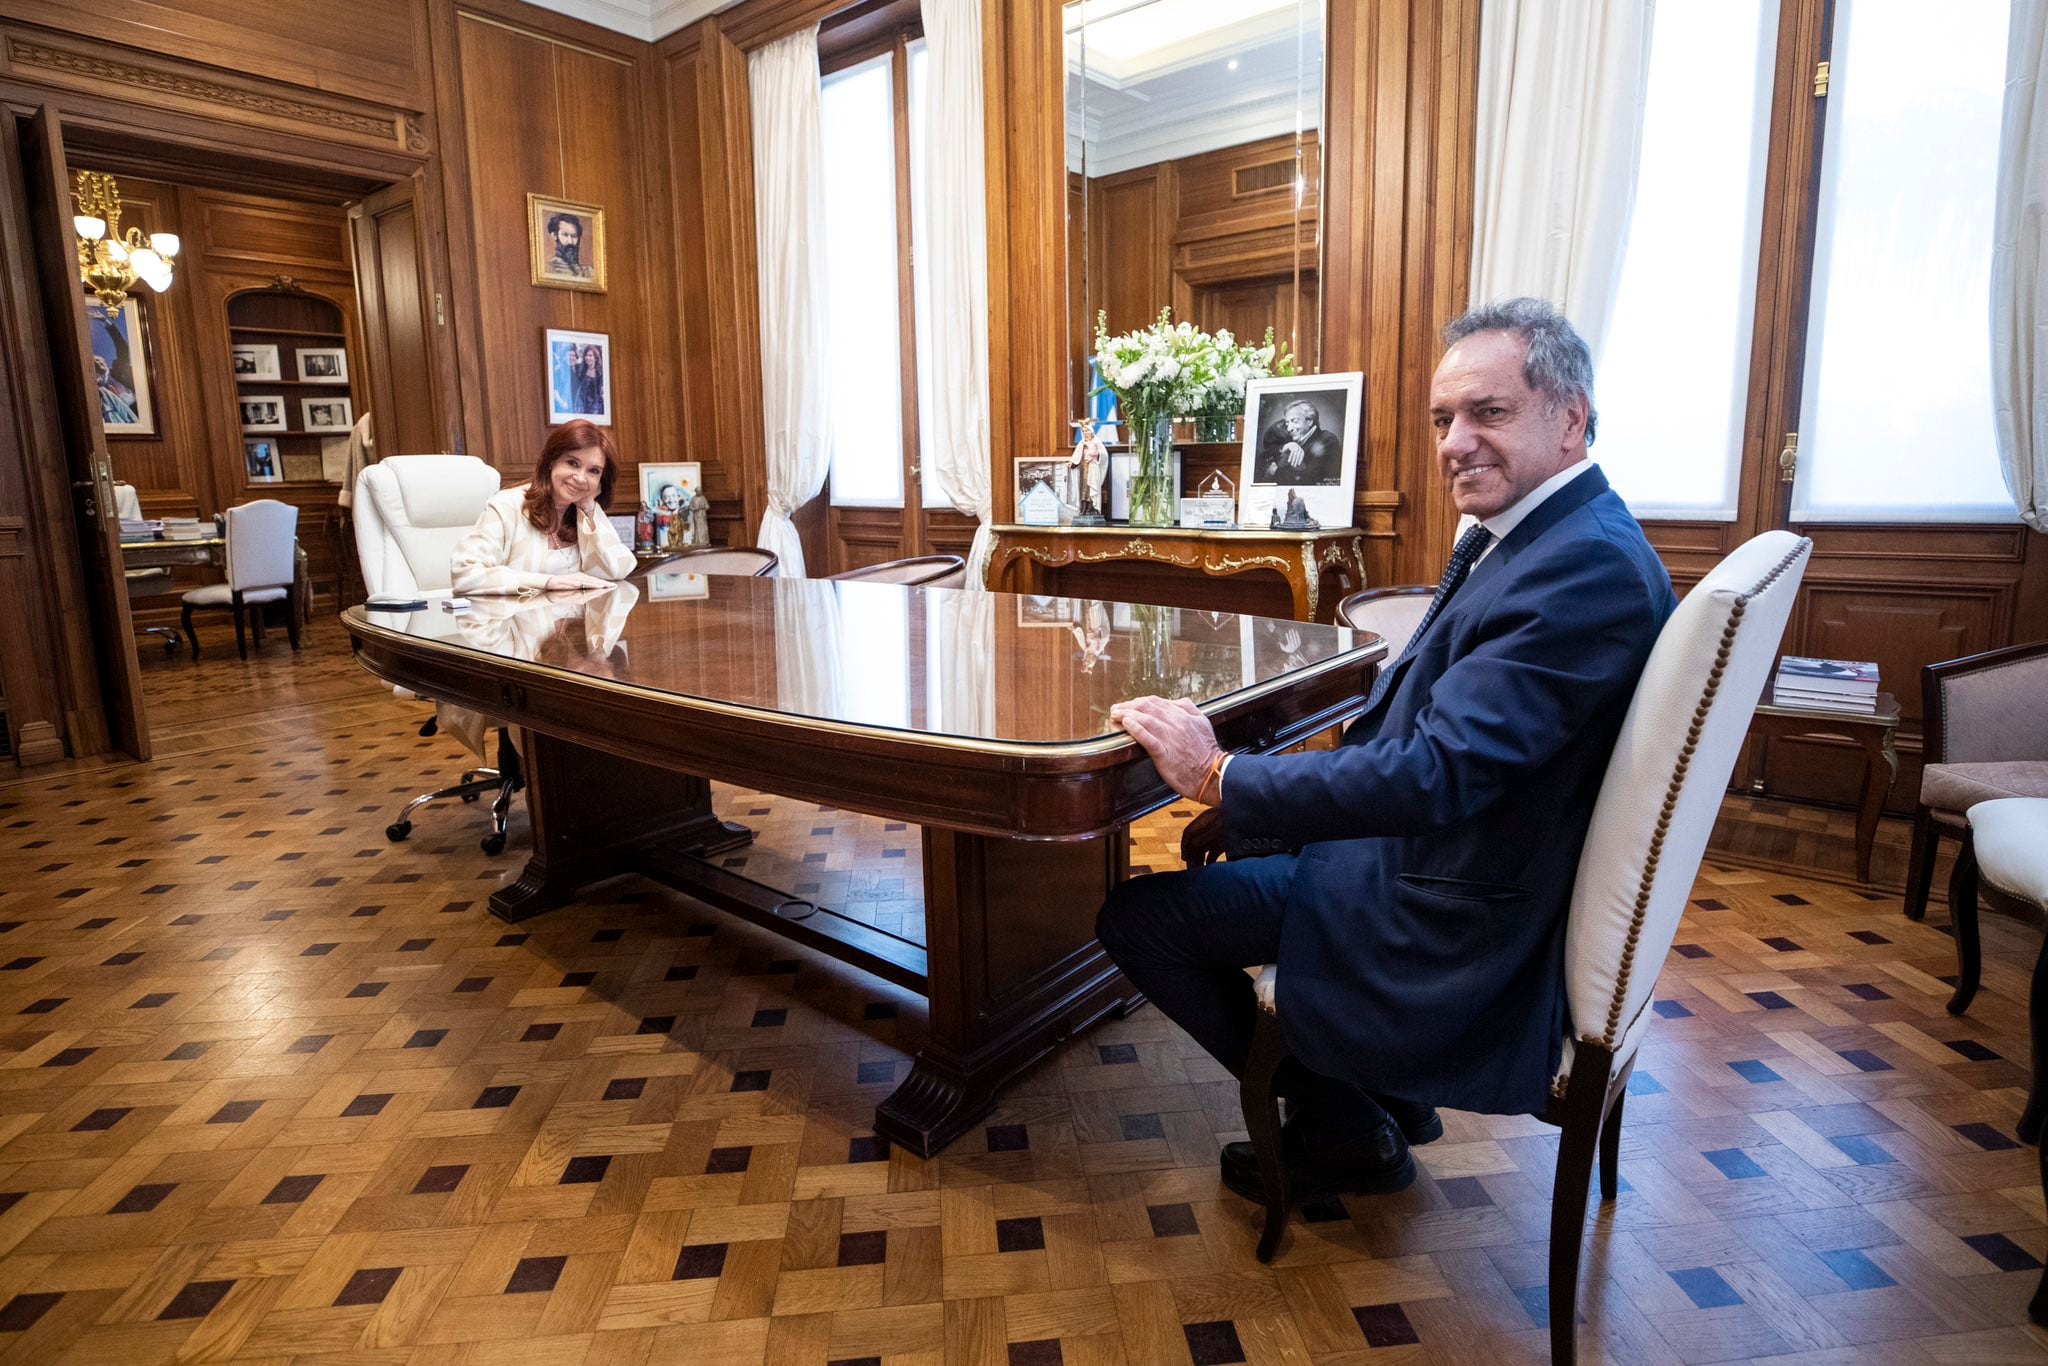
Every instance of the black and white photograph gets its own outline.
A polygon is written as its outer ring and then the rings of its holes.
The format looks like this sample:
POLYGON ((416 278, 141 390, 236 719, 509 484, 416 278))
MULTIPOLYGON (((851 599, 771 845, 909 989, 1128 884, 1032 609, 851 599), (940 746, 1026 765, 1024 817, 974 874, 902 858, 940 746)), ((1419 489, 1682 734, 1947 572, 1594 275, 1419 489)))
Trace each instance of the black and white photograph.
POLYGON ((1312 518, 1326 528, 1351 525, 1357 453, 1362 419, 1362 372, 1258 379, 1247 385, 1245 426, 1239 480, 1239 525, 1266 527, 1273 511, 1286 505, 1289 492, 1296 493, 1312 518))
POLYGON ((303 424, 305 431, 317 433, 327 432, 344 433, 350 430, 354 421, 350 399, 342 396, 328 397, 310 397, 301 399, 303 424))
POLYGON ((236 344, 231 348, 233 372, 237 382, 281 381, 279 348, 273 344, 236 344))
POLYGON ((242 431, 247 432, 282 432, 288 429, 286 400, 283 395, 242 396, 238 401, 242 431))
POLYGON ((251 483, 265 483, 282 482, 283 476, 277 444, 270 440, 245 440, 244 445, 246 479, 251 483))
POLYGON ((605 217, 603 208, 529 193, 527 197, 532 285, 600 293, 606 292, 605 217))
POLYGON ((612 424, 610 341, 608 334, 548 328, 545 341, 549 403, 548 423, 559 424, 582 418, 604 427, 612 424))
POLYGON ((298 378, 301 382, 339 385, 348 383, 347 357, 344 348, 309 348, 296 351, 298 378))

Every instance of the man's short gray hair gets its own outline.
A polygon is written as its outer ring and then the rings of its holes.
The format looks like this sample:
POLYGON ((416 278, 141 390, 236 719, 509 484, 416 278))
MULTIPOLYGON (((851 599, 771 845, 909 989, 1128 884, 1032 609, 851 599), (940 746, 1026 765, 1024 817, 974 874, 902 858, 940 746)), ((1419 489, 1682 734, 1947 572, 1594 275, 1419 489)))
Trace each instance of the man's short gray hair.
POLYGON ((1594 441, 1597 416, 1593 401, 1593 364, 1589 346, 1561 311, 1550 302, 1527 296, 1488 303, 1470 309, 1445 327, 1441 336, 1448 347, 1481 332, 1504 331, 1520 337, 1527 345, 1523 371, 1525 382, 1554 405, 1582 398, 1587 408, 1585 439, 1589 447, 1594 441))

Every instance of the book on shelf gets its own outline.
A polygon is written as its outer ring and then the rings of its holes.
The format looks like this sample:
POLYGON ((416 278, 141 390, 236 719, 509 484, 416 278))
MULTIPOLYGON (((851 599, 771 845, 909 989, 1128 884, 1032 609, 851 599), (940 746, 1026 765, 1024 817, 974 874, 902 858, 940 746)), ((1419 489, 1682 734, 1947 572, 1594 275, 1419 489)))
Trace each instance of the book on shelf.
POLYGON ((1781 658, 1774 680, 1780 689, 1789 688, 1808 693, 1838 694, 1854 697, 1875 696, 1879 686, 1879 672, 1875 663, 1788 656, 1781 658))

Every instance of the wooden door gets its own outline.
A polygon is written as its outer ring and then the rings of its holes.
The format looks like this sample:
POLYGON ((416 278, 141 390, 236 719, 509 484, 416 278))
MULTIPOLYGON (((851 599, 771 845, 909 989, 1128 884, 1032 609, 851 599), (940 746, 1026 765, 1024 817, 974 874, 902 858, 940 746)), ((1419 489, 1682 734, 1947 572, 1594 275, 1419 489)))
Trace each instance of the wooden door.
MULTIPOLYGON (((54 112, 42 107, 21 125, 20 145, 38 291, 40 295, 81 568, 107 736, 113 745, 141 760, 152 754, 141 701, 141 681, 121 555, 111 467, 93 374, 89 327, 75 254, 70 175, 60 129, 54 112)), ((74 748, 83 751, 91 746, 86 736, 73 735, 74 748)))
POLYGON ((433 330, 443 312, 428 276, 425 228, 416 180, 405 180, 373 194, 349 208, 357 294, 362 326, 377 454, 437 453, 448 449, 433 330))

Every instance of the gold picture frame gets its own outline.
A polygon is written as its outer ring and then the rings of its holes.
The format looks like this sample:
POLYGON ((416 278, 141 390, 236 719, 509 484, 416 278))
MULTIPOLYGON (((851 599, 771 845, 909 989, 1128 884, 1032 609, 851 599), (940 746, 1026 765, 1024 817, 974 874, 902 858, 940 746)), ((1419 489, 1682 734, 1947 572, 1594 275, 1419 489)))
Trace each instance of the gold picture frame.
POLYGON ((597 293, 607 293, 607 257, 603 208, 531 193, 527 196, 531 276, 532 285, 597 293), (562 231, 568 221, 577 225, 573 243, 562 239, 562 231), (563 264, 563 247, 575 253, 574 267, 563 264))

